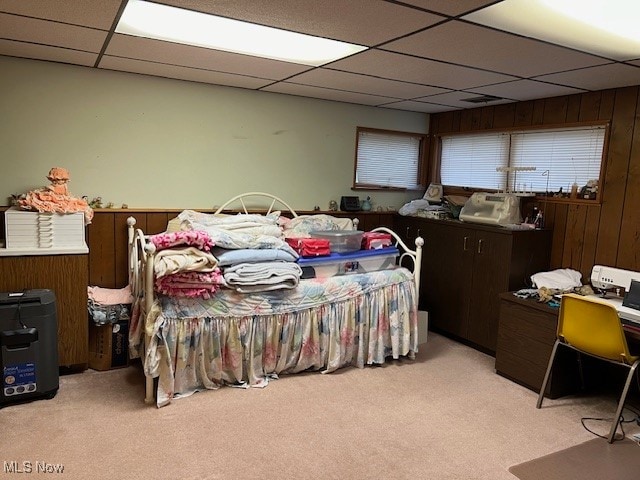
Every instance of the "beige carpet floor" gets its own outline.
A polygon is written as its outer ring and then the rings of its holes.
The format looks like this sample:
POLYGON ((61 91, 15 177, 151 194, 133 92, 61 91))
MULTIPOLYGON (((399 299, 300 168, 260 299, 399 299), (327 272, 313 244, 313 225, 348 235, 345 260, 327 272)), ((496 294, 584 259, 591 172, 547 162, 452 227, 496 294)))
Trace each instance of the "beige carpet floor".
MULTIPOLYGON (((160 409, 143 404, 143 378, 139 366, 105 372, 88 371, 61 377, 60 391, 54 399, 7 406, 0 411, 0 478, 13 478, 6 466, 42 463, 64 466, 64 479, 437 479, 515 480, 508 468, 595 438, 581 426, 580 417, 611 416, 616 399, 596 396, 547 400, 541 410, 535 409, 536 394, 494 373, 494 358, 432 333, 414 361, 396 361, 383 367, 349 368, 330 374, 308 373, 281 377, 263 389, 224 388, 195 394, 160 409)), ((52 478, 52 474, 30 475, 26 478, 52 478)), ((640 427, 628 428, 628 434, 638 433, 640 427)), ((603 423, 600 433, 606 433, 608 425, 603 423)))

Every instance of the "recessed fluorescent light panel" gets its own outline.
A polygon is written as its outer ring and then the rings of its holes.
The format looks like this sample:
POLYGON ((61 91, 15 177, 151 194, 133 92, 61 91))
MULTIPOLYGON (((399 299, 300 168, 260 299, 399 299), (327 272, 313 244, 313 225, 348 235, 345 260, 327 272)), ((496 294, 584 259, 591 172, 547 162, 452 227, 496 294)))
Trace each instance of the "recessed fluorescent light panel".
POLYGON ((140 0, 129 0, 115 31, 124 34, 226 51, 312 66, 319 66, 367 49, 367 47, 312 36, 215 16, 140 0))
POLYGON ((587 52, 620 61, 640 58, 640 29, 637 24, 640 17, 640 0, 504 0, 491 6, 465 16, 461 18, 483 25, 587 52))

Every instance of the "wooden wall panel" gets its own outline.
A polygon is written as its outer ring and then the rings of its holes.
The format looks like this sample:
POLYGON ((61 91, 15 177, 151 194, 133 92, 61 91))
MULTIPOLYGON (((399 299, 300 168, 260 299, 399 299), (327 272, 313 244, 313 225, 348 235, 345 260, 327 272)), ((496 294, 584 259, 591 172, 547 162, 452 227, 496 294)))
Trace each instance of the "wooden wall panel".
POLYGON ((598 264, 609 265, 617 265, 618 247, 622 215, 629 164, 637 103, 638 87, 618 88, 615 97, 608 156, 603 189, 604 194, 603 198, 598 240, 595 260, 598 264))
POLYGON ((494 112, 494 106, 485 106, 487 107, 482 107, 481 112, 481 127, 484 129, 489 129, 493 128, 494 112))
POLYGON ((567 97, 567 106, 565 122, 570 123, 577 122, 579 121, 580 113, 581 101, 580 96, 576 95, 571 96, 567 97))
POLYGON ((553 237, 550 264, 552 268, 566 268, 563 263, 566 237, 568 213, 568 204, 556 204, 555 207, 553 217, 553 237))
POLYGON ((531 125, 543 125, 544 121, 545 101, 540 99, 534 101, 533 109, 532 114, 532 121, 531 125))
POLYGON ((595 254, 597 245, 598 231, 600 220, 600 205, 588 206, 588 210, 585 225, 584 237, 583 254, 580 271, 582 272, 584 278, 589 278, 592 266, 595 264, 595 254))
MULTIPOLYGON (((639 86, 584 93, 582 94, 520 102, 492 107, 480 107, 460 112, 459 132, 481 131, 492 128, 510 128, 511 117, 514 127, 558 124, 600 120, 610 122, 610 133, 608 154, 604 164, 605 172, 604 182, 601 186, 601 203, 579 204, 546 202, 540 199, 537 204, 545 214, 545 227, 554 229, 550 264, 554 268, 575 268, 588 278, 594 264, 604 264, 632 270, 640 271, 640 168, 640 117, 639 86)), ((459 131, 450 113, 431 115, 431 134, 434 139, 438 134, 459 131)), ((429 164, 434 165, 438 160, 432 156, 429 164)))
POLYGON ((500 105, 495 107, 494 115, 493 128, 508 128, 514 126, 515 107, 516 103, 510 103, 508 104, 500 105))
POLYGON ((600 118, 600 105, 602 96, 602 92, 598 91, 596 92, 590 92, 579 96, 580 100, 580 104, 579 121, 593 121, 600 118))
POLYGON ((554 97, 546 100, 544 107, 543 124, 558 124, 565 123, 567 114, 567 96, 562 96, 560 97, 554 97))
POLYGON ((624 208, 622 214, 622 221, 619 240, 618 255, 617 264, 622 268, 633 270, 635 265, 640 265, 640 144, 640 102, 639 100, 636 109, 634 130, 628 170, 626 178, 626 188, 624 200, 624 208))
POLYGON ((516 104, 515 111, 514 126, 519 127, 532 125, 533 121, 533 117, 534 101, 517 102, 516 104))
POLYGON ((88 245, 90 253, 89 260, 89 285, 94 286, 100 286, 111 288, 115 285, 115 271, 113 267, 113 254, 115 246, 114 231, 114 218, 112 214, 106 215, 96 213, 91 223, 87 228, 88 245))
POLYGON ((562 264, 570 268, 580 271, 581 266, 584 242, 584 235, 587 212, 587 206, 578 204, 572 204, 568 206, 567 221, 567 226, 565 230, 565 238, 563 248, 563 253, 562 264))

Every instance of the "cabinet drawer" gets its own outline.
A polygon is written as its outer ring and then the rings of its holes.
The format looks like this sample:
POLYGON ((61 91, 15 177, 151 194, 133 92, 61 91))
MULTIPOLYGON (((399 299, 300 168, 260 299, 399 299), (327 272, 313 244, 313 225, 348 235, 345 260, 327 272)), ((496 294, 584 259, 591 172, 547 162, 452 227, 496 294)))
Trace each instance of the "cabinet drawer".
POLYGON ((557 327, 557 313, 549 313, 508 301, 502 300, 500 308, 500 329, 513 332, 536 341, 552 345, 556 339, 557 327))
POLYGON ((546 364, 542 366, 527 359, 522 357, 517 353, 513 353, 509 351, 499 349, 496 358, 495 368, 497 372, 506 376, 536 391, 540 390, 546 369, 546 364))

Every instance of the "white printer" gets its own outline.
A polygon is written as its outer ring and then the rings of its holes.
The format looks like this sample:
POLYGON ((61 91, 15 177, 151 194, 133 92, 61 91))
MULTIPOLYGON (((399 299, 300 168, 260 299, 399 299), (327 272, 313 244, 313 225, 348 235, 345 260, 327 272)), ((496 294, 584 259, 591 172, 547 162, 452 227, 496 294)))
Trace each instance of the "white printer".
POLYGON ((478 223, 494 225, 501 225, 516 224, 521 222, 520 207, 520 201, 518 195, 511 193, 488 193, 478 192, 472 194, 460 211, 459 219, 465 222, 478 223))

